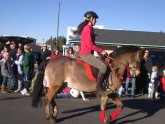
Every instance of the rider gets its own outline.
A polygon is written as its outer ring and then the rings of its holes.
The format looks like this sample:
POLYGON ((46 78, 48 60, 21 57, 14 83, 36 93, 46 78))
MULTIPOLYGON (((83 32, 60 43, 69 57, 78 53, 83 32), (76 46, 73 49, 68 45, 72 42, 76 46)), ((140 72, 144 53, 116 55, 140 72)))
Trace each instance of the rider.
POLYGON ((103 93, 102 84, 107 68, 106 64, 101 60, 97 58, 92 55, 93 51, 95 51, 104 55, 108 54, 103 50, 95 45, 95 36, 94 32, 93 27, 96 23, 96 18, 97 20, 98 16, 95 12, 91 11, 89 11, 84 14, 84 16, 85 20, 81 23, 78 25, 76 33, 80 34, 81 36, 81 43, 80 58, 84 61, 88 63, 99 70, 99 72, 97 78, 97 84, 96 86, 97 94, 101 95, 103 93))

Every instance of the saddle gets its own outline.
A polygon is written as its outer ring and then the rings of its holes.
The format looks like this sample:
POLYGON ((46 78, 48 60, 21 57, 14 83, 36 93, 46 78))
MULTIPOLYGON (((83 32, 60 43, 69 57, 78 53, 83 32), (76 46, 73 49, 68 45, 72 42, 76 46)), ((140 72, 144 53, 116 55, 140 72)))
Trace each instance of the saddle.
MULTIPOLYGON (((86 73, 89 79, 92 81, 96 82, 97 76, 99 72, 100 71, 96 68, 85 62, 79 57, 75 59, 77 60, 76 61, 84 66, 86 70, 86 73)), ((107 72, 106 73, 102 84, 102 88, 105 90, 106 90, 109 84, 108 82, 108 78, 111 71, 110 66, 108 69, 107 67, 107 72)), ((106 59, 106 58, 102 60, 106 62, 107 62, 106 59)))

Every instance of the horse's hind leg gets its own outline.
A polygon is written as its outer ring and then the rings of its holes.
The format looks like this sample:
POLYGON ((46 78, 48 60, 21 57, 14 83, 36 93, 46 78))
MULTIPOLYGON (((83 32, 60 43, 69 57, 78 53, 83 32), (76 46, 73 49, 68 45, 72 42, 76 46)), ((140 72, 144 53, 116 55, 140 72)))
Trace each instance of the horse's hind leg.
POLYGON ((109 122, 112 120, 116 119, 119 115, 120 114, 122 109, 123 109, 124 106, 122 102, 116 93, 112 93, 108 96, 110 99, 117 107, 116 111, 110 115, 110 117, 108 119, 109 122))
POLYGON ((51 100, 53 114, 52 115, 53 118, 56 119, 58 114, 58 110, 57 105, 54 99, 52 99, 52 102, 51 100))
POLYGON ((54 98, 55 94, 60 87, 61 86, 55 86, 51 88, 50 87, 44 99, 45 110, 46 118, 46 119, 50 119, 51 115, 50 110, 50 102, 52 104, 53 114, 53 118, 55 118, 56 117, 58 112, 56 103, 55 102, 53 98, 54 98))

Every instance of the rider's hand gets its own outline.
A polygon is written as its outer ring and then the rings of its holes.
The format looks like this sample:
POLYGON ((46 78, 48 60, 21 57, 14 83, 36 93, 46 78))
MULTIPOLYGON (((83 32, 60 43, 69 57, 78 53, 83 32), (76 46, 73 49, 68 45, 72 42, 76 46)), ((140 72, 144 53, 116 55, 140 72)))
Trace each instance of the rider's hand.
POLYGON ((101 54, 105 56, 107 56, 108 55, 106 51, 103 51, 101 54))

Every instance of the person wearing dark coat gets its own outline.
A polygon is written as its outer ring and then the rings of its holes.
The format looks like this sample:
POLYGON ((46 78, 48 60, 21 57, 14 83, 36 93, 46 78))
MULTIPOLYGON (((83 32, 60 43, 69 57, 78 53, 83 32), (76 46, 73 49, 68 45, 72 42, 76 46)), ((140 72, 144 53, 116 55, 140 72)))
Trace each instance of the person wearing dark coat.
POLYGON ((141 76, 142 90, 143 95, 148 94, 148 85, 150 80, 150 76, 152 71, 152 67, 153 65, 151 57, 149 55, 149 51, 147 50, 145 50, 144 56, 141 63, 141 76))
POLYGON ((39 71, 44 71, 47 63, 50 58, 51 52, 51 51, 47 49, 47 45, 45 44, 43 44, 41 54, 41 64, 39 66, 39 71))

